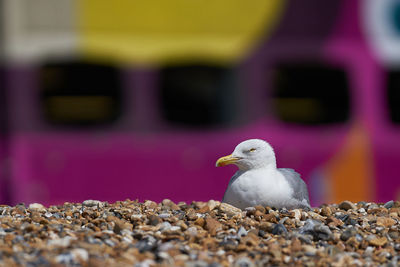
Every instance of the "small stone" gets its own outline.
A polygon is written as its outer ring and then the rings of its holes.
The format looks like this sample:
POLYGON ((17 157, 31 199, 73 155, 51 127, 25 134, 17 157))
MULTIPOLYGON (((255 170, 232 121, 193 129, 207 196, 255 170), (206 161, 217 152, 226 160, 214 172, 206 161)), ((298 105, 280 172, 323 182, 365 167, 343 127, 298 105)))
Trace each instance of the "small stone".
POLYGON ((169 199, 166 199, 162 200, 161 204, 164 206, 169 207, 170 207, 174 205, 175 205, 175 203, 169 199))
POLYGON ((73 239, 73 238, 69 236, 64 236, 66 237, 53 239, 48 241, 48 245, 51 246, 64 247, 68 247, 73 239))
POLYGON ((197 236, 198 232, 196 227, 189 227, 186 231, 189 235, 194 237, 197 236))
POLYGON ((159 216, 154 215, 150 215, 148 218, 149 222, 149 224, 155 226, 161 223, 162 222, 161 218, 157 217, 159 216))
POLYGON ((261 222, 259 226, 259 229, 264 231, 265 232, 271 232, 275 225, 273 223, 269 222, 261 222))
POLYGON ((185 267, 207 267, 209 266, 207 262, 199 260, 197 261, 190 261, 185 263, 185 267))
POLYGON ((206 213, 210 212, 210 210, 208 206, 206 205, 204 205, 204 206, 200 208, 197 212, 200 213, 206 213))
POLYGON ((374 237, 376 238, 373 238, 369 240, 368 240, 370 245, 376 246, 379 247, 384 246, 387 242, 388 241, 386 237, 382 237, 380 238, 374 237))
POLYGON ((329 240, 333 238, 332 232, 330 231, 328 227, 324 225, 320 222, 315 220, 309 219, 308 219, 303 227, 301 228, 300 229, 299 233, 302 234, 308 234, 313 236, 314 240, 318 240, 320 239, 325 240, 329 240))
POLYGON ((135 247, 138 248, 141 253, 148 251, 151 251, 157 248, 156 240, 154 237, 150 236, 147 237, 141 240, 135 244, 135 247))
POLYGON ((302 247, 301 241, 297 238, 293 238, 291 244, 291 249, 294 253, 295 252, 301 251, 302 247))
POLYGON ((246 215, 248 216, 255 215, 256 210, 255 207, 247 207, 246 209, 245 207, 246 215))
POLYGON ((38 203, 31 203, 28 208, 32 210, 40 211, 44 211, 46 210, 45 208, 42 204, 38 203))
POLYGON ((387 202, 383 205, 384 208, 389 209, 393 207, 394 206, 394 202, 395 201, 391 200, 387 202))
POLYGON ((276 214, 271 212, 271 213, 264 215, 264 220, 268 222, 276 223, 278 222, 277 220, 277 216, 276 214))
POLYGON ((331 216, 326 219, 326 223, 331 227, 336 227, 344 225, 343 221, 335 217, 331 216))
POLYGON ((330 207, 323 207, 321 210, 321 215, 327 217, 332 215, 332 211, 331 211, 330 207))
POLYGON ((102 208, 104 207, 104 203, 98 200, 85 200, 82 204, 83 206, 90 207, 95 207, 102 208))
POLYGON ((219 201, 210 200, 207 202, 207 206, 208 206, 210 211, 214 210, 215 208, 219 207, 220 203, 219 201))
POLYGON ((247 235, 247 233, 246 229, 242 226, 241 226, 238 231, 237 235, 239 236, 237 237, 242 237, 247 235))
POLYGON ((221 205, 219 207, 220 211, 227 214, 228 217, 232 217, 236 215, 240 215, 242 211, 242 210, 231 205, 226 203, 221 203, 221 205))
POLYGON ((312 217, 310 218, 314 219, 321 221, 324 220, 324 217, 320 215, 317 213, 311 211, 307 213, 312 217))
POLYGON ((196 225, 198 225, 202 227, 205 225, 205 221, 203 217, 202 219, 201 216, 199 219, 198 217, 194 223, 196 225))
POLYGON ((276 224, 272 230, 272 232, 271 233, 275 235, 285 235, 287 234, 287 230, 285 226, 283 224, 279 223, 277 224, 276 224))
POLYGON ((227 239, 227 240, 222 241, 219 245, 224 247, 225 250, 233 250, 237 247, 238 243, 236 240, 231 239, 227 239))
POLYGON ((56 256, 55 259, 56 262, 62 264, 69 265, 73 265, 74 263, 74 259, 72 255, 70 254, 72 253, 63 253, 61 254, 56 256))
POLYGON ((242 258, 238 258, 234 263, 233 266, 236 267, 255 267, 255 266, 254 262, 247 257, 240 257, 242 258))
POLYGON ((259 240, 258 236, 252 233, 247 233, 249 234, 245 236, 240 239, 241 243, 246 245, 246 247, 258 246, 259 242, 259 240))
POLYGON ((266 210, 265 207, 264 207, 260 205, 256 205, 254 208, 259 211, 263 214, 265 214, 266 210))
POLYGON ((396 224, 396 221, 394 219, 387 217, 378 217, 377 220, 376 224, 384 227, 390 227, 396 224))
POLYGON ((363 256, 366 257, 371 257, 373 255, 374 247, 368 246, 364 251, 363 256))
POLYGON ((75 261, 77 262, 82 261, 87 262, 89 258, 89 254, 86 249, 80 248, 75 248, 71 250, 71 254, 74 260, 75 261))
POLYGON ((292 212, 292 216, 297 220, 301 220, 302 215, 300 210, 298 209, 293 209, 292 212))
POLYGON ((394 240, 396 240, 400 238, 400 234, 399 230, 390 230, 388 233, 388 234, 390 237, 391 238, 394 240))
POLYGON ((215 236, 217 232, 218 231, 222 229, 222 224, 216 220, 212 218, 208 217, 205 221, 205 229, 208 230, 211 236, 215 236))
POLYGON ((358 248, 360 244, 360 243, 355 236, 354 236, 350 237, 350 238, 346 240, 346 244, 347 244, 355 248, 358 248))
POLYGON ((304 251, 306 256, 315 256, 317 251, 316 248, 312 247, 314 246, 308 245, 304 245, 303 248, 304 251))
POLYGON ((163 214, 159 214, 158 217, 162 219, 166 219, 172 216, 170 215, 172 214, 165 213, 161 213, 163 214))
POLYGON ((153 209, 153 210, 157 208, 158 206, 156 202, 150 200, 146 200, 144 203, 144 206, 148 209, 153 209))
POLYGON ((341 209, 346 210, 346 211, 351 209, 355 209, 357 208, 355 204, 350 201, 346 201, 348 200, 341 202, 338 207, 341 209))
POLYGON ((356 236, 357 232, 356 228, 350 227, 348 228, 341 234, 340 239, 344 241, 346 241, 350 238, 356 236))
POLYGON ((170 223, 168 222, 164 222, 159 225, 159 229, 161 232, 165 231, 169 231, 171 228, 172 227, 170 223))

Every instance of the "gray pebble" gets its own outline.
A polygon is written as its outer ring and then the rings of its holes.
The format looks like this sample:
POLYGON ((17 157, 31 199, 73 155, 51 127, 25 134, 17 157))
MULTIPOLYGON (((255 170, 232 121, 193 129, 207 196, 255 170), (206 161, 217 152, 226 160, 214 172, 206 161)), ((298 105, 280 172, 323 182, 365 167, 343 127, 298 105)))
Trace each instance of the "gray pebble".
POLYGON ((214 263, 211 263, 207 266, 210 267, 222 267, 222 265, 217 262, 212 262, 214 263))
POLYGON ((356 240, 359 242, 361 242, 363 239, 362 235, 358 234, 356 234, 356 240))
POLYGON ((387 202, 382 206, 385 207, 387 209, 389 209, 393 207, 394 206, 394 202, 395 201, 391 200, 387 202))
POLYGON ((312 240, 306 235, 301 235, 298 237, 301 242, 302 240, 302 242, 310 245, 311 243, 312 245, 312 240))
POLYGON ((45 258, 43 256, 39 256, 33 261, 28 261, 26 265, 26 266, 31 267, 36 267, 51 266, 49 261, 45 258))
POLYGON ((242 237, 247 235, 247 233, 246 229, 242 226, 241 226, 238 231, 237 233, 238 237, 242 237))
POLYGON ((135 244, 135 247, 138 248, 141 253, 148 251, 151 251, 156 249, 157 247, 157 242, 155 238, 151 236, 147 236, 149 237, 146 237, 135 244))
POLYGON ((303 227, 300 228, 299 233, 301 234, 305 234, 313 236, 314 240, 320 240, 320 239, 324 240, 328 240, 332 239, 332 233, 329 228, 329 227, 316 220, 310 219, 308 219, 303 227))
POLYGON ((115 242, 111 241, 113 240, 107 239, 103 241, 105 242, 104 243, 111 247, 114 247, 116 245, 115 242))
POLYGON ((247 257, 243 257, 238 259, 234 262, 233 266, 236 267, 255 267, 255 264, 247 257))
POLYGON ((286 228, 283 224, 277 223, 279 224, 276 224, 272 230, 272 232, 271 233, 275 235, 286 235, 288 233, 286 228))
POLYGON ((158 215, 159 217, 160 218, 165 219, 171 217, 171 215, 167 213, 163 213, 158 215))
POLYGON ((348 227, 340 236, 340 238, 342 241, 346 241, 350 238, 356 235, 357 234, 357 230, 356 229, 352 227, 348 227))
POLYGON ((168 222, 164 222, 162 223, 161 224, 161 225, 159 229, 161 232, 170 230, 171 228, 171 224, 168 222))
POLYGON ((208 263, 204 261, 199 260, 197 261, 190 261, 185 263, 185 266, 188 267, 208 267, 208 263))

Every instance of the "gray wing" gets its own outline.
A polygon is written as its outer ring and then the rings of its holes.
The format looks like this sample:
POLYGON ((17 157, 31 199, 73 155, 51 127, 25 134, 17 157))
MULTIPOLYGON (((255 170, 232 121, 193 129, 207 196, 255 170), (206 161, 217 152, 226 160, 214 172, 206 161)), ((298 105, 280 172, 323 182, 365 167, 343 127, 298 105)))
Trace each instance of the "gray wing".
POLYGON ((300 202, 306 206, 310 207, 310 204, 308 191, 307 186, 303 180, 301 179, 300 174, 295 171, 295 170, 288 168, 279 168, 278 170, 285 178, 293 189, 293 197, 300 202))

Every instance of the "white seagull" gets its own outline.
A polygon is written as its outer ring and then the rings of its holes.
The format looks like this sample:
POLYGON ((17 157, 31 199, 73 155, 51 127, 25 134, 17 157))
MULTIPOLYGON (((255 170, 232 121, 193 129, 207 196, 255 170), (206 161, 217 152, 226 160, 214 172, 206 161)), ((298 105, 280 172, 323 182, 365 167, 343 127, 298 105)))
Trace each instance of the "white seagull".
POLYGON ((218 159, 216 163, 216 167, 234 164, 240 169, 232 176, 223 198, 222 202, 230 204, 241 209, 258 205, 274 207, 278 209, 284 208, 289 209, 301 208, 310 209, 310 205, 307 187, 304 181, 301 179, 300 174, 291 169, 285 168, 277 168, 275 155, 272 147, 265 141, 258 139, 251 139, 243 142, 236 146, 232 154, 218 159))

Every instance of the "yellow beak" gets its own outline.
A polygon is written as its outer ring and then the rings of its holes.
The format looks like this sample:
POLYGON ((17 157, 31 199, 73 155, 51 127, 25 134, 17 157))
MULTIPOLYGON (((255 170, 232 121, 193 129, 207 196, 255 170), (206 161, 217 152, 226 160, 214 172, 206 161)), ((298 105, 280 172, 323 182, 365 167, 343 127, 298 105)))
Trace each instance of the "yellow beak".
POLYGON ((232 155, 228 155, 223 157, 222 157, 218 159, 216 163, 216 167, 225 166, 227 165, 236 163, 240 158, 234 157, 232 155))

